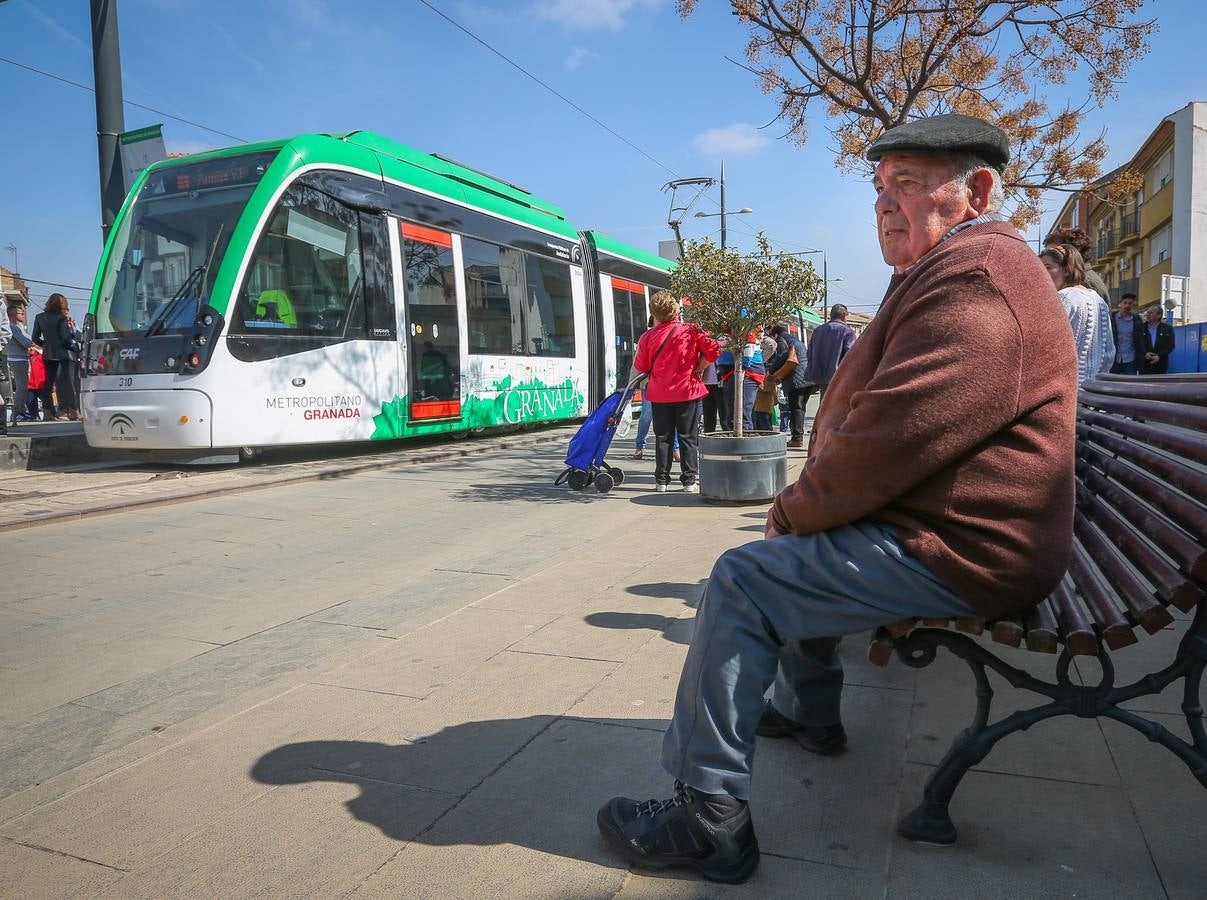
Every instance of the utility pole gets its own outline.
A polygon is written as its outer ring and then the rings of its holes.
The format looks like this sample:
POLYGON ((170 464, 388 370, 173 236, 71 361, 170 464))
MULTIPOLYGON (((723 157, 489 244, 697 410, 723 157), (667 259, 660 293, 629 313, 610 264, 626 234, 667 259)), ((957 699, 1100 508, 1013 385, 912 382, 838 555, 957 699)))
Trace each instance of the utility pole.
POLYGON ((724 250, 726 247, 727 232, 726 227, 726 209, 725 182, 724 161, 722 160, 720 166, 720 249, 724 250))
POLYGON ((827 254, 823 249, 823 317, 823 322, 828 321, 828 287, 829 281, 828 277, 827 254))
MULTIPOLYGON (((726 208, 724 161, 722 160, 720 172, 720 213, 712 213, 698 212, 694 215, 698 218, 705 218, 719 215, 721 220, 720 237, 720 249, 726 249, 727 243, 727 216, 731 214, 747 214, 753 212, 752 208, 746 207, 731 211, 726 208)), ((712 183, 711 178, 708 183, 712 183)))
POLYGON ((109 231, 125 198, 125 187, 119 147, 119 135, 125 131, 118 27, 117 0, 91 0, 94 78, 101 202, 101 223, 103 239, 107 239, 109 231))

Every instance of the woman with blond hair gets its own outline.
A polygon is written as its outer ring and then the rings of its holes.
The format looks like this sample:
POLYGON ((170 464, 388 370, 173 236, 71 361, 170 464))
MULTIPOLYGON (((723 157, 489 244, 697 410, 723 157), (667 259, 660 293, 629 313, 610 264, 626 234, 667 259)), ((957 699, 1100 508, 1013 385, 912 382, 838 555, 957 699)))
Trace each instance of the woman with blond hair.
POLYGON ((645 394, 651 402, 656 445, 655 481, 657 492, 665 492, 670 482, 673 436, 678 433, 681 457, 681 482, 685 492, 697 492, 698 458, 699 400, 708 393, 700 376, 704 368, 719 357, 720 345, 697 326, 685 324, 679 320, 680 303, 670 292, 660 291, 650 299, 655 326, 640 336, 633 369, 649 376, 645 394))
POLYGON ((1069 245, 1054 245, 1043 250, 1039 256, 1053 282, 1071 325, 1079 366, 1079 384, 1109 370, 1113 364, 1116 350, 1111 327, 1109 311, 1100 295, 1085 285, 1085 267, 1083 258, 1077 249, 1069 245))

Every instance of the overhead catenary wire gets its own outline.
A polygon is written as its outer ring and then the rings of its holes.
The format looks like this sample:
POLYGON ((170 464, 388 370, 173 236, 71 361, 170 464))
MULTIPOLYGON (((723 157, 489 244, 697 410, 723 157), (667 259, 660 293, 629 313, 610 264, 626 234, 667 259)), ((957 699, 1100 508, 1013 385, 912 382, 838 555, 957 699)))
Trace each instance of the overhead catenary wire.
POLYGON ((33 284, 47 285, 55 287, 60 287, 72 290, 77 290, 92 291, 91 286, 72 285, 60 282, 34 279, 14 272, 9 277, 21 280, 26 283, 33 284))
MULTIPOLYGON (((123 103, 187 125, 243 143, 248 141, 244 138, 240 137, 156 108, 123 98, 123 103)), ((91 93, 95 93, 95 88, 42 69, 20 62, 4 56, 0 56, 0 61, 21 69, 82 89, 91 93)))
MULTIPOLYGON (((676 171, 522 65, 511 58, 470 29, 427 0, 417 0, 422 5, 530 79, 674 178, 680 177, 676 171)), ((244 143, 246 139, 195 121, 124 98, 123 103, 199 129, 244 143)), ((0 55, 0 61, 32 73, 76 87, 94 94, 96 88, 34 66, 0 55)), ((739 220, 735 225, 752 237, 761 234, 739 220)), ((771 243, 786 246, 805 246, 766 237, 771 243)), ((720 210, 720 202, 705 189, 705 197, 720 210)), ((80 290, 92 290, 81 286, 59 285, 80 290)), ((60 284, 55 282, 36 282, 32 279, 24 279, 35 283, 60 284)))
MULTIPOLYGON (((549 92, 676 179, 680 177, 677 172, 564 94, 495 47, 486 40, 427 0, 416 0, 421 4, 549 92)), ((704 193, 710 202, 719 209, 720 202, 705 189, 704 193)), ((801 247, 805 246, 776 240, 768 237, 770 243, 801 247)), ((744 224, 738 226, 752 236, 760 234, 744 224)))
POLYGON ((500 58, 599 126, 675 178, 679 178, 678 173, 630 140, 517 62, 513 60, 474 32, 448 15, 428 0, 418 0, 418 2, 500 58))

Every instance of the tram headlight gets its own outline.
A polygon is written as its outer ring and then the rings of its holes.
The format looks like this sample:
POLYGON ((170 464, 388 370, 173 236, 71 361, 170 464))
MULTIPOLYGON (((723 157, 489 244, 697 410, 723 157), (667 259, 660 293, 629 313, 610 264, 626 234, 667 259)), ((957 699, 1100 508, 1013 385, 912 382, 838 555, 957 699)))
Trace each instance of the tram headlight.
POLYGON ((197 334, 194 338, 194 344, 197 346, 205 346, 207 342, 206 336, 202 334, 197 334))
POLYGON ((168 356, 165 361, 165 368, 170 369, 176 369, 178 362, 177 358, 173 356, 168 356))

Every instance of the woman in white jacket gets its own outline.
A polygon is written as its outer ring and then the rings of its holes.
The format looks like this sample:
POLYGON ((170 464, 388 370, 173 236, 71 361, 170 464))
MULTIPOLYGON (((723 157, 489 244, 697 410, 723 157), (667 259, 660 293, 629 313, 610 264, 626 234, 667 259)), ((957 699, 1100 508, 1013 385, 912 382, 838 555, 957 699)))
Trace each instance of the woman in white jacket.
POLYGON ((1100 295, 1084 285, 1085 263, 1079 251, 1068 245, 1055 245, 1040 252, 1040 258, 1053 281, 1070 322, 1079 364, 1079 384, 1111 369, 1115 355, 1115 346, 1111 328, 1109 310, 1100 295))

